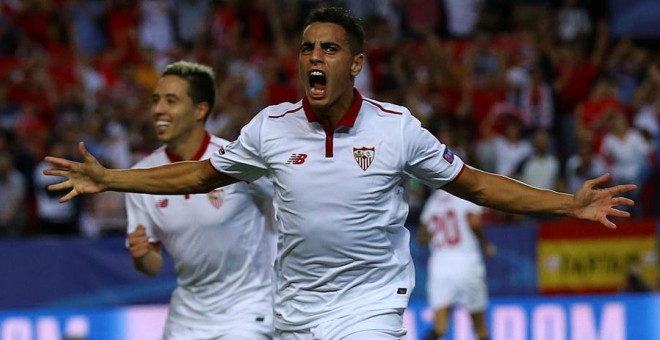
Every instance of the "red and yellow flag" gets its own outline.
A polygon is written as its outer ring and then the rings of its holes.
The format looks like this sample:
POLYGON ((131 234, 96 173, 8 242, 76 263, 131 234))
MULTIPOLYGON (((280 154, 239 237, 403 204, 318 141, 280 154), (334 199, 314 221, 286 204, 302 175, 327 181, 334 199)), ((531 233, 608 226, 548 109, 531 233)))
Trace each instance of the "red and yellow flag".
POLYGON ((616 292, 623 288, 628 271, 634 266, 644 280, 652 284, 656 282, 658 266, 657 261, 658 252, 654 220, 646 220, 617 222, 617 230, 610 230, 597 223, 571 219, 542 223, 540 227, 537 257, 539 292, 549 294, 616 292))

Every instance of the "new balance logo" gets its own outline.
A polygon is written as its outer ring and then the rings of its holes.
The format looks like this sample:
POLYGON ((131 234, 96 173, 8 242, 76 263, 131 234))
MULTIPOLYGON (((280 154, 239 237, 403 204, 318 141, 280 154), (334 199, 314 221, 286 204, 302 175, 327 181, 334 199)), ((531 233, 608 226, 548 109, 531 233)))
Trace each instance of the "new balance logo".
POLYGON ((292 154, 286 163, 287 164, 295 164, 300 165, 298 164, 303 164, 308 156, 307 154, 301 154, 303 153, 299 154, 292 154))
POLYGON ((169 203, 167 198, 163 199, 161 199, 156 202, 156 207, 161 208, 166 208, 168 206, 168 202, 169 203))

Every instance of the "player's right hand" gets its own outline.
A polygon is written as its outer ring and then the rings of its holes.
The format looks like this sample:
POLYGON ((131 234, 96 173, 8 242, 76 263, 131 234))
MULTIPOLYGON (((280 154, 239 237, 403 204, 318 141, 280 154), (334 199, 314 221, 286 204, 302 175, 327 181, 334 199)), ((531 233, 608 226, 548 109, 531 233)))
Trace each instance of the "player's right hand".
POLYGON ((135 231, 128 233, 128 244, 130 253, 133 258, 138 259, 144 257, 150 251, 149 243, 145 227, 142 225, 138 225, 135 231))
POLYGON ((67 194, 58 200, 62 203, 68 201, 80 194, 90 194, 105 191, 107 187, 103 182, 104 174, 106 170, 85 147, 83 141, 79 145, 79 150, 84 159, 83 163, 76 162, 66 159, 49 156, 45 156, 45 160, 54 166, 42 172, 46 175, 66 177, 65 181, 48 186, 48 189, 52 191, 71 189, 67 194))

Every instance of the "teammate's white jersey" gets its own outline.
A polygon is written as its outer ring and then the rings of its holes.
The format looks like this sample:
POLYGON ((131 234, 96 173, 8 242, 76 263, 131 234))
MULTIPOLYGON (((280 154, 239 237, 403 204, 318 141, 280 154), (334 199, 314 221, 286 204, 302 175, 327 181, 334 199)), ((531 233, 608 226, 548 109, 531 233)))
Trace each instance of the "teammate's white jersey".
POLYGON ((459 277, 479 275, 485 275, 485 268, 479 241, 471 229, 467 219, 467 213, 482 214, 483 208, 473 203, 452 195, 442 190, 435 190, 428 198, 423 208, 420 218, 431 236, 429 244, 430 254, 428 265, 430 278, 437 274, 445 276, 459 277))
POLYGON ((413 175, 432 188, 439 188, 455 178, 463 167, 463 162, 426 130, 406 108, 365 98, 355 91, 355 101, 335 131, 326 131, 313 114, 306 99, 295 103, 284 103, 265 108, 243 129, 237 141, 218 151, 211 159, 212 165, 221 172, 249 182, 265 175, 273 181, 275 188, 274 202, 278 228, 278 258, 276 262, 277 285, 275 303, 275 323, 277 328, 285 330, 299 330, 358 311, 406 307, 414 282, 414 271, 409 249, 409 233, 404 224, 408 211, 403 185, 406 175, 413 175))
MULTIPOLYGON (((272 271, 276 241, 275 231, 265 226, 264 216, 259 207, 272 205, 273 186, 265 179, 250 184, 240 182, 203 194, 181 195, 152 195, 129 193, 126 200, 128 219, 128 232, 132 232, 139 224, 144 225, 150 242, 161 242, 172 257, 176 267, 178 286, 173 293, 167 322, 199 330, 209 330, 227 326, 228 320, 237 320, 237 313, 249 313, 251 322, 270 323, 267 329, 272 329, 272 271)), ((157 166, 180 160, 169 154, 164 145, 136 164, 133 168, 145 168, 157 166)), ((208 134, 194 159, 207 159, 217 150, 229 142, 208 134)))

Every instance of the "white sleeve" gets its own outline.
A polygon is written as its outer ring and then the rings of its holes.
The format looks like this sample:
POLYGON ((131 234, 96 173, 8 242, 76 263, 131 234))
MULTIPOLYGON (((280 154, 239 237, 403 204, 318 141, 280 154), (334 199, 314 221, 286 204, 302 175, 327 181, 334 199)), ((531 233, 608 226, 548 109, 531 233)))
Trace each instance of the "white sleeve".
POLYGON ((247 182, 252 182, 267 174, 268 168, 261 155, 261 134, 264 118, 266 115, 263 110, 253 118, 248 124, 243 127, 237 140, 222 147, 211 156, 210 160, 213 167, 218 171, 247 182))
POLYGON ((416 178, 431 188, 438 189, 454 179, 459 174, 462 169, 464 164, 462 160, 449 149, 446 145, 442 143, 427 130, 421 127, 421 123, 409 113, 404 115, 403 140, 405 171, 416 178))
POLYGON ((126 193, 125 198, 125 202, 127 217, 127 233, 134 232, 138 225, 143 225, 145 228, 149 242, 153 243, 160 242, 154 231, 154 223, 148 212, 148 209, 145 205, 144 199, 144 194, 126 193))

